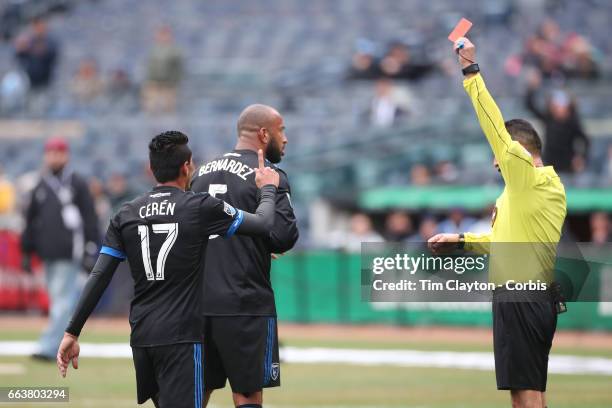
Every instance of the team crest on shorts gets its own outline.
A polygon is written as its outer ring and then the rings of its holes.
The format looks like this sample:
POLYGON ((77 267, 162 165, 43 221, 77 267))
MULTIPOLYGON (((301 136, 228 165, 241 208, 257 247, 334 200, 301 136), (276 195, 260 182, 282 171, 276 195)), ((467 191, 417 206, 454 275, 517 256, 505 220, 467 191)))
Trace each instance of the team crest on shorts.
POLYGON ((280 371, 280 367, 279 363, 273 363, 271 366, 270 371, 271 379, 275 381, 279 378, 280 371))
POLYGON ((230 216, 230 217, 234 217, 234 216, 236 213, 236 209, 232 206, 227 203, 224 203, 224 212, 230 216))

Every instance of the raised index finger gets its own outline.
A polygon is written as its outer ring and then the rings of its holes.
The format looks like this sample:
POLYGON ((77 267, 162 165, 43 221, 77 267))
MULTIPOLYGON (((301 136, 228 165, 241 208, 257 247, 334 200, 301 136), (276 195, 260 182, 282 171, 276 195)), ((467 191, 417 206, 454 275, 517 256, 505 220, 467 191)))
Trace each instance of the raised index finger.
POLYGON ((264 158, 262 149, 259 149, 258 152, 258 166, 260 170, 263 170, 265 166, 264 158))

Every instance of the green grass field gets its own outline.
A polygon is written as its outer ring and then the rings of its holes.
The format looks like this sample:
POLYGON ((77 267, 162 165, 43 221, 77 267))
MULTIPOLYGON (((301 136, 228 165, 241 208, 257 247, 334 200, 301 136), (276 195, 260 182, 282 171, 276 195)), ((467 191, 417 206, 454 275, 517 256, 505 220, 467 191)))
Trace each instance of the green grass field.
MULTIPOLYGON (((506 392, 496 391, 494 372, 436 368, 407 368, 383 366, 367 366, 324 364, 286 364, 282 365, 282 387, 266 391, 264 400, 267 407, 381 407, 420 407, 424 408, 469 407, 509 407, 509 398, 506 392)), ((81 358, 79 371, 70 370, 66 380, 60 377, 54 364, 38 363, 26 357, 0 357, 0 386, 70 386, 70 407, 136 407, 134 370, 130 359, 81 358), (8 374, 11 368, 18 367, 21 373, 8 374)), ((612 408, 612 378, 608 376, 549 375, 549 407, 612 408)), ((283 341, 285 345, 300 347, 335 347, 475 351, 491 351, 484 345, 455 344, 450 339, 429 344, 406 342, 390 344, 383 339, 373 342, 346 339, 328 340, 298 339, 292 337, 283 341)), ((113 334, 91 331, 83 335, 82 342, 125 342, 128 338, 122 334, 113 334)), ((565 348, 553 351, 559 354, 594 355, 612 357, 611 349, 594 349, 584 350, 565 348)), ((0 340, 31 340, 36 338, 38 332, 14 330, 0 333, 0 340)), ((231 407, 231 396, 227 388, 212 395, 210 407, 231 407)), ((60 407, 60 404, 32 404, 20 403, 18 407, 60 407)), ((154 407, 149 403, 144 407, 154 407)))

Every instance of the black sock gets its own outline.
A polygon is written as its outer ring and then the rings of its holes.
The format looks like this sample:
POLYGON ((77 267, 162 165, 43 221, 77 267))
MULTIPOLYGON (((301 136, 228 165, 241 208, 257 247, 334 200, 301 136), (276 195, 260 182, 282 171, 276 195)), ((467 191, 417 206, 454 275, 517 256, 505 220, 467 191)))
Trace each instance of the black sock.
POLYGON ((237 408, 262 408, 262 405, 260 404, 244 404, 236 407, 237 408))

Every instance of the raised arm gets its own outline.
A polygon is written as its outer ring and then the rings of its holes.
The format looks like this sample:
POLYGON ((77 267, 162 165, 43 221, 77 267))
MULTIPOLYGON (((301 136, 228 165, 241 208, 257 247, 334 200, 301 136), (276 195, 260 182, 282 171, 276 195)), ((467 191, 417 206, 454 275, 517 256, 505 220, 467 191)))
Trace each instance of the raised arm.
POLYGON ((255 213, 253 214, 239 210, 242 217, 242 219, 236 229, 236 233, 242 235, 247 235, 268 236, 274 225, 274 218, 276 206, 276 194, 279 183, 279 174, 273 169, 265 166, 263 152, 260 148, 258 152, 258 167, 255 171, 255 180, 256 184, 260 189, 260 201, 255 213))
MULTIPOLYGON (((482 129, 490 145, 496 159, 505 182, 510 191, 517 191, 532 184, 534 177, 534 165, 532 156, 520 143, 512 139, 507 129, 501 112, 486 87, 483 79, 479 72, 466 73, 463 85, 470 98, 482 129)), ((475 47, 467 38, 461 38, 454 44, 461 66, 465 69, 473 65, 476 58, 475 47)))
POLYGON ((204 218, 205 232, 206 236, 219 234, 228 238, 236 234, 255 236, 268 237, 273 227, 276 207, 276 195, 279 182, 279 175, 275 170, 264 165, 263 153, 260 149, 258 153, 259 161, 259 166, 255 171, 255 181, 260 190, 260 202, 254 214, 234 207, 220 199, 205 194, 201 203, 201 213, 204 218))
POLYGON ((292 249, 299 237, 296 217, 291 203, 290 188, 289 182, 286 174, 281 170, 277 170, 280 177, 279 185, 276 196, 276 211, 274 221, 274 226, 270 232, 267 246, 270 252, 276 254, 283 253, 292 249))

